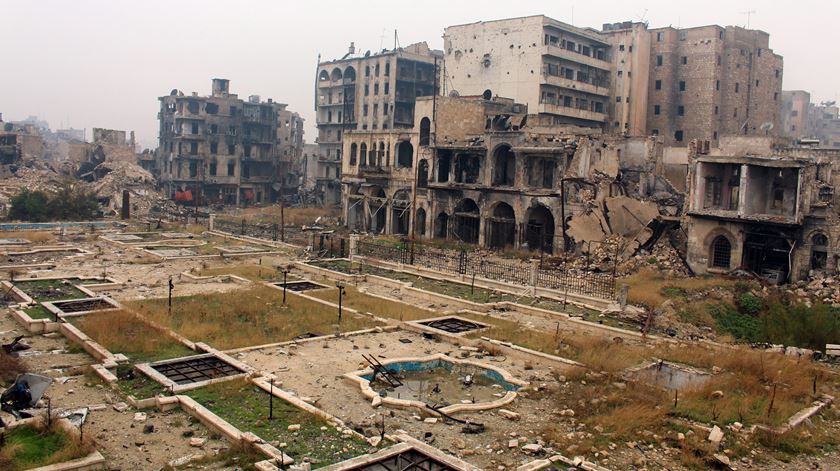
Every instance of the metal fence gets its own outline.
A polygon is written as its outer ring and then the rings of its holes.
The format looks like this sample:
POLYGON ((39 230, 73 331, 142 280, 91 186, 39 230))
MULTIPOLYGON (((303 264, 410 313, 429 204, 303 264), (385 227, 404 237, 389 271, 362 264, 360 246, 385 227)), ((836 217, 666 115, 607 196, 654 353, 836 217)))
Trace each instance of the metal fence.
POLYGON ((615 299, 616 293, 615 274, 577 269, 569 270, 559 266, 537 265, 530 262, 515 260, 506 261, 488 259, 478 254, 465 251, 446 250, 415 243, 412 248, 411 243, 387 243, 364 240, 358 240, 357 245, 357 255, 380 260, 417 266, 460 275, 475 276, 522 286, 533 286, 552 289, 604 299, 615 299))

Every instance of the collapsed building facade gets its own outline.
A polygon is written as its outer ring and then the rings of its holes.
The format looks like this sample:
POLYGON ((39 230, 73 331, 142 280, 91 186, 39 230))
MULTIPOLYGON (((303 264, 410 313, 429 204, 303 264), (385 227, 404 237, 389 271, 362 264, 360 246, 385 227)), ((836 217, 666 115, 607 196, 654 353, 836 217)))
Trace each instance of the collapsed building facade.
POLYGON ((840 233, 834 190, 840 182, 840 150, 788 145, 770 138, 751 137, 722 138, 720 146, 704 153, 691 148, 688 178, 688 212, 684 223, 688 237, 687 261, 696 273, 726 273, 738 269, 746 270, 774 282, 796 281, 807 278, 814 272, 837 273, 840 253, 837 249, 840 233))
POLYGON ((288 190, 287 185, 293 183, 297 188, 297 178, 287 176, 292 168, 291 160, 300 157, 302 144, 302 121, 296 114, 286 111, 286 105, 269 101, 263 102, 254 94, 246 102, 230 92, 229 81, 224 79, 213 79, 211 96, 201 97, 196 93, 188 96, 175 89, 167 96, 160 97, 160 137, 156 165, 161 184, 170 197, 185 203, 202 204, 206 203, 245 204, 272 202, 288 190))
POLYGON ((410 236, 419 239, 441 239, 498 249, 516 248, 553 253, 600 241, 615 233, 643 243, 653 235, 646 227, 662 213, 678 216, 682 205, 673 186, 664 177, 662 146, 654 139, 628 139, 603 136, 599 131, 584 127, 544 125, 540 117, 528 114, 527 107, 512 100, 488 96, 463 97, 430 97, 418 99, 413 130, 359 131, 345 133, 344 151, 348 157, 343 167, 344 215, 349 228, 359 231, 410 236), (670 210, 659 207, 671 204, 670 210))

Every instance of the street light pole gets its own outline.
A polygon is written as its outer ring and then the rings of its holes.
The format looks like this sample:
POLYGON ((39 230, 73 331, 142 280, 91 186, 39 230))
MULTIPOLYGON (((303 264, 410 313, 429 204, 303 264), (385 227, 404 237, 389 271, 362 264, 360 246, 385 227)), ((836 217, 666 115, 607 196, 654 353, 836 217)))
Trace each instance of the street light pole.
POLYGON ((338 320, 340 324, 342 317, 342 308, 343 296, 345 293, 345 287, 343 283, 341 282, 337 282, 336 285, 339 291, 338 315, 338 320))

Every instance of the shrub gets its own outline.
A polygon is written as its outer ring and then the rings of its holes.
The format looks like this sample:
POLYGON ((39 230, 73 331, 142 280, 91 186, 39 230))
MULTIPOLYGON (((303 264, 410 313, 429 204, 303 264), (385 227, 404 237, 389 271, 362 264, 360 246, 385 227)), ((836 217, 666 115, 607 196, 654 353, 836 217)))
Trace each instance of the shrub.
POLYGON ((772 304, 761 320, 761 337, 769 342, 810 348, 816 350, 823 350, 827 343, 840 343, 840 312, 836 309, 824 304, 817 304, 811 307, 801 304, 790 306, 778 302, 772 304))
POLYGON ((744 292, 737 295, 735 299, 738 309, 741 313, 753 316, 757 315, 764 309, 764 303, 761 298, 758 297, 749 292, 744 292))
POLYGON ((723 303, 717 304, 710 304, 707 308, 717 324, 719 329, 724 332, 731 335, 737 339, 753 342, 758 341, 760 332, 759 321, 756 317, 740 313, 730 305, 723 303))
POLYGON ((26 221, 39 222, 54 220, 85 220, 92 219, 96 216, 99 207, 95 193, 88 190, 79 182, 69 180, 62 183, 56 192, 49 193, 37 190, 33 191, 26 189, 11 199, 11 207, 9 213, 9 219, 26 221))

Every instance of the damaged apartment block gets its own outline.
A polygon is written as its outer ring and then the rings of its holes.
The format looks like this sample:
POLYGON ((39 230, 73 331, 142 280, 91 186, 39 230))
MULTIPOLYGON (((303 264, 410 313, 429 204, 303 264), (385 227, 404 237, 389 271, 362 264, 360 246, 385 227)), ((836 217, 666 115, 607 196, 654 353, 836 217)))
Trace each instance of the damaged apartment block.
POLYGON ((175 89, 167 96, 160 97, 160 144, 158 150, 156 167, 160 175, 160 182, 169 196, 182 203, 201 204, 246 204, 271 202, 298 186, 298 178, 290 175, 292 167, 291 161, 302 154, 302 120, 297 114, 286 110, 286 105, 271 101, 263 102, 255 94, 246 101, 231 93, 228 80, 214 78, 211 97, 199 97, 197 93, 187 96, 175 89))
POLYGON ((837 215, 834 209, 834 189, 838 183, 835 168, 840 157, 840 150, 784 146, 770 138, 750 137, 734 137, 721 140, 721 145, 704 155, 691 148, 688 181, 689 202, 687 215, 688 263, 696 273, 725 273, 738 269, 754 273, 775 283, 803 280, 814 272, 836 273, 840 253, 834 248, 840 236, 837 215))

